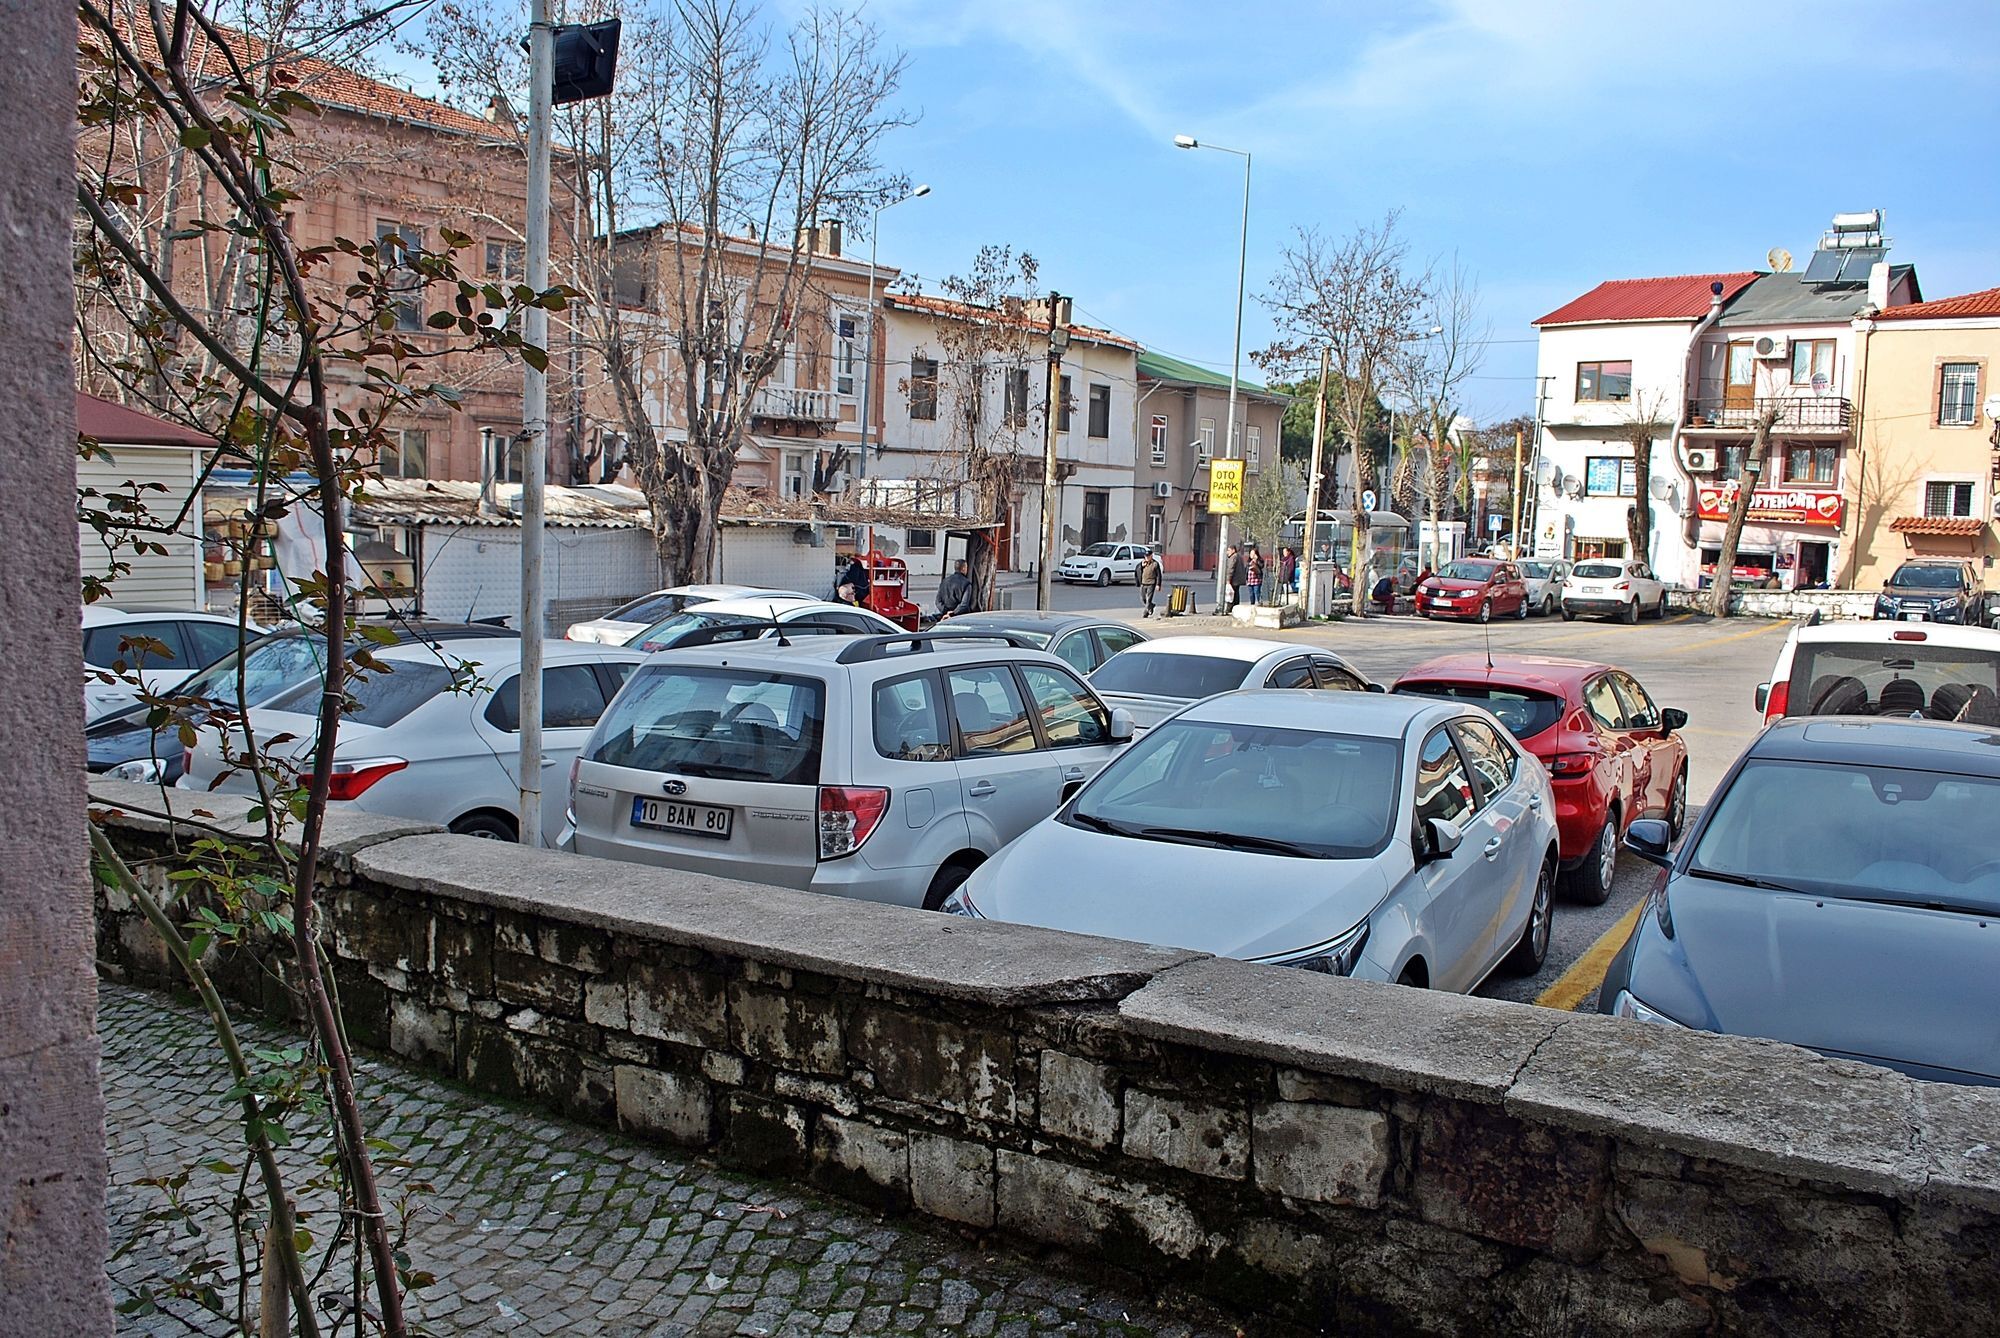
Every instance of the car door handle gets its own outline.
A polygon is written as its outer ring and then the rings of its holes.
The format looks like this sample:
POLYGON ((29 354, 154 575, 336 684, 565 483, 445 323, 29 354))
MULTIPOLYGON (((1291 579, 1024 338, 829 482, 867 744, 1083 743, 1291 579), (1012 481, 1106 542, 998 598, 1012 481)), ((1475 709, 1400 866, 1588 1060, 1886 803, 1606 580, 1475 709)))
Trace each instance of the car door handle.
POLYGON ((975 782, 967 788, 967 794, 976 797, 985 797, 996 793, 997 788, 991 781, 981 780, 975 782))
POLYGON ((1503 845, 1503 838, 1496 836, 1488 841, 1483 848, 1484 857, 1490 861, 1498 857, 1503 845))
POLYGON ((1084 769, 1080 766, 1068 766, 1063 769, 1063 779, 1067 782, 1084 780, 1084 769))
POLYGON ((1539 794, 1531 793, 1528 798, 1527 803, 1528 807, 1533 811, 1539 812, 1542 807, 1542 800, 1539 794))

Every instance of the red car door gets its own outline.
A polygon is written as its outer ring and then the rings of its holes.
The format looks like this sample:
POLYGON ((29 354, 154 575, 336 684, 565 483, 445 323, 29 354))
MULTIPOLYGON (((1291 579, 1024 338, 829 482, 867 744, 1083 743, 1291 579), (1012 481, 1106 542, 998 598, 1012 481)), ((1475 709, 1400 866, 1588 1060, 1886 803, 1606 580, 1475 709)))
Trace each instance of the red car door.
POLYGON ((1589 681, 1582 691, 1587 715, 1598 728, 1599 736, 1607 753, 1607 789, 1624 800, 1621 827, 1641 814, 1649 803, 1650 757, 1634 736, 1628 725, 1625 705, 1618 695, 1611 674, 1605 673, 1589 681))
POLYGON ((1664 813, 1669 803, 1674 780, 1681 768, 1686 746, 1679 737, 1663 730, 1661 711, 1635 679, 1622 671, 1609 675, 1625 708, 1629 737, 1632 741, 1635 756, 1644 756, 1645 806, 1651 812, 1664 813))

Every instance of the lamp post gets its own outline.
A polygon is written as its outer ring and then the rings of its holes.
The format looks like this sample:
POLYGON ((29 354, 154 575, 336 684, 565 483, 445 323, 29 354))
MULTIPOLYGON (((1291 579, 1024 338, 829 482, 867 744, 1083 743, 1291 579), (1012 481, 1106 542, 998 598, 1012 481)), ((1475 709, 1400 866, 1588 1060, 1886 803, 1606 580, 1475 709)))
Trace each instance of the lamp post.
MULTIPOLYGON (((1205 148, 1242 157, 1244 161, 1244 178, 1232 363, 1228 404, 1228 424, 1225 442, 1225 459, 1235 459, 1237 439, 1237 408, 1239 384, 1252 158, 1249 152, 1201 142, 1192 135, 1176 135, 1172 141, 1177 149, 1191 150, 1205 148)), ((1221 515, 1217 541, 1216 606, 1219 613, 1223 608, 1229 573, 1226 560, 1229 530, 1229 514, 1221 515)))
POLYGON ((1058 490, 1058 429, 1060 421, 1059 386, 1062 362, 1070 340, 1071 299, 1052 292, 1049 298, 1049 317, 1044 415, 1044 467, 1041 494, 1041 530, 1038 567, 1038 608, 1045 612, 1052 608, 1052 571, 1055 560, 1059 505, 1058 490))
POLYGON ((862 474, 866 472, 870 429, 873 412, 872 394, 875 354, 875 291, 877 275, 877 242, 880 216, 886 209, 929 194, 932 188, 924 183, 916 187, 907 195, 879 206, 871 212, 866 321, 866 354, 863 365, 859 462, 862 474))

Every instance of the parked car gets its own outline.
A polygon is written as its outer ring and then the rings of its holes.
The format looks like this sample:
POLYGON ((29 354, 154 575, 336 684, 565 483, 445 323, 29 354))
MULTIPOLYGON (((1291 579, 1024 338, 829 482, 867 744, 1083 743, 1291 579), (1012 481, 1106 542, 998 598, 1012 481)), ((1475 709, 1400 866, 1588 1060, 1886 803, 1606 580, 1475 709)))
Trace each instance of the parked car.
POLYGON ((1929 559, 1904 562, 1890 577, 1875 603, 1873 617, 1879 620, 1930 622, 1985 627, 1992 625, 1987 592, 1978 571, 1972 564, 1962 561, 1929 559))
POLYGON ((1248 691, 1205 700, 1145 735, 1062 808, 980 868, 945 906, 954 913, 1174 946, 1359 978, 1469 992, 1497 967, 1532 974, 1547 955, 1556 854, 1553 802, 1546 775, 1489 715, 1475 706, 1420 698, 1248 691))
POLYGON ((1770 681, 1757 686, 1754 703, 1768 723, 1790 715, 1899 715, 2000 727, 2000 632, 1974 627, 1845 621, 1794 626, 1778 655, 1770 681))
POLYGON ((1570 564, 1561 560, 1532 559, 1520 561, 1517 565, 1526 589, 1529 604, 1534 611, 1542 616, 1553 616, 1560 611, 1562 596, 1570 570, 1570 564))
POLYGON ((963 630, 1003 630, 1017 633, 1038 649, 1045 649, 1063 659, 1081 674, 1089 675, 1113 655, 1149 639, 1146 634, 1122 622, 1062 613, 994 611, 960 615, 937 625, 940 629, 963 630))
POLYGON ((1126 543, 1096 543, 1064 559, 1057 567, 1056 578, 1066 583, 1085 582, 1107 587, 1115 581, 1136 581, 1139 563, 1148 551, 1147 545, 1126 543))
MULTIPOLYGON (((171 784, 180 777, 185 751, 178 732, 182 721, 199 728, 216 711, 260 706, 305 681, 321 682, 325 657, 323 637, 304 628, 290 627, 259 637, 244 650, 240 677, 235 649, 172 690, 174 695, 187 700, 177 719, 153 724, 150 707, 137 703, 98 719, 85 732, 88 770, 118 779, 171 784)), ((398 641, 421 641, 431 644, 516 634, 490 625, 411 620, 384 622, 365 621, 363 625, 385 628, 398 641)), ((350 644, 349 653, 379 644, 363 638, 350 644)))
POLYGON ((622 605, 599 618, 572 624, 565 633, 566 639, 617 645, 627 644, 633 637, 655 624, 687 609, 714 602, 763 595, 795 599, 811 598, 798 592, 760 589, 756 587, 731 584, 687 584, 656 591, 622 605))
POLYGON ((1146 730, 1193 701, 1244 688, 1274 688, 1383 691, 1336 654, 1291 643, 1255 638, 1199 635, 1162 638, 1128 648, 1091 674, 1092 685, 1107 701, 1130 712, 1139 729, 1146 730))
POLYGON ((1435 658, 1409 670, 1394 683, 1394 692, 1477 704, 1495 716, 1551 775, 1561 865, 1568 894, 1588 904, 1602 904, 1611 890, 1622 835, 1635 820, 1662 818, 1677 836, 1687 821, 1688 751, 1680 732, 1689 719, 1683 710, 1659 708, 1632 674, 1607 664, 1545 656, 1460 654, 1435 658))
MULTIPOLYGON (((356 705, 342 720, 335 752, 332 797, 372 812, 436 822, 457 833, 511 841, 518 839, 520 642, 497 637, 449 642, 412 641, 373 652, 391 671, 364 673, 347 688, 356 705)), ((646 659, 642 652, 620 647, 552 640, 543 649, 543 832, 551 844, 561 832, 566 801, 561 776, 626 678, 646 659)), ((291 735, 291 741, 266 744, 274 755, 303 768, 315 735, 320 684, 316 677, 249 711, 246 725, 261 742, 291 735)), ((201 729, 178 786, 254 794, 255 777, 226 764, 219 727, 201 729)), ((232 726, 231 751, 241 756, 243 724, 232 726)))
POLYGON ((1494 559, 1464 558, 1451 562, 1417 587, 1414 594, 1416 611, 1425 618, 1441 617, 1470 618, 1485 624, 1497 615, 1526 618, 1531 608, 1528 593, 1520 574, 1512 563, 1494 559))
POLYGON ((626 644, 650 652, 672 649, 696 633, 707 634, 703 639, 710 643, 775 636, 778 627, 802 623, 801 631, 820 634, 877 635, 905 630, 873 610, 840 603, 772 592, 756 596, 713 601, 674 614, 637 632, 626 644))
POLYGON ((1130 717, 1107 706, 1067 664, 1052 654, 1020 645, 1012 633, 938 631, 856 639, 821 637, 693 648, 654 655, 604 716, 571 772, 571 812, 560 844, 580 853, 935 910, 971 871, 1057 806, 1132 737, 1130 717))
POLYGON ((1626 839, 1633 850, 1667 871, 1607 973, 1599 998, 1600 1011, 1671 1025, 1788 1041, 1837 1057, 1890 1066, 1915 1078, 2000 1085, 2000 1035, 1991 1003, 2000 972, 2000 828, 2000 730, 1914 720, 1782 720, 1759 735, 1734 766, 1677 853, 1662 822, 1636 823, 1626 839))
POLYGON ((1663 620, 1667 612, 1667 589, 1642 561, 1624 559, 1592 559, 1576 563, 1571 570, 1559 603, 1564 620, 1572 620, 1583 614, 1615 616, 1627 624, 1637 623, 1642 613, 1663 620))
MULTIPOLYGON (((137 700, 137 685, 125 681, 103 682, 97 673, 117 673, 121 679, 136 677, 148 691, 158 693, 172 688, 197 670, 236 650, 239 632, 234 618, 193 611, 129 611, 94 603, 82 609, 82 650, 87 673, 84 690, 87 724, 131 705, 137 700)), ((265 629, 252 622, 246 629, 250 638, 262 635, 265 629)))

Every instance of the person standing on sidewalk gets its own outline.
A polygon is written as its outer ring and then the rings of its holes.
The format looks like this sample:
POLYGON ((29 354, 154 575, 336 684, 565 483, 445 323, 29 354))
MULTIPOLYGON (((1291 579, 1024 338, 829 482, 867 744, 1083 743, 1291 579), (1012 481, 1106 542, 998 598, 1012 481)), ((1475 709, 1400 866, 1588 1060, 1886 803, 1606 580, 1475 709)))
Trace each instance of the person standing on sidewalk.
POLYGON ((1163 579, 1163 568, 1156 550, 1148 549, 1140 561, 1135 579, 1143 604, 1142 617, 1150 618, 1154 614, 1155 601, 1163 579))
POLYGON ((1256 546, 1252 544, 1248 548, 1245 559, 1245 576, 1244 589, 1246 598, 1254 606, 1260 602, 1265 565, 1264 560, 1256 546))
POLYGON ((1242 588, 1246 579, 1246 568, 1245 561, 1239 550, 1234 544, 1227 548, 1224 559, 1227 574, 1228 604, 1221 612, 1227 612, 1240 601, 1242 588))
POLYGON ((976 586, 969 574, 969 565, 965 559, 959 559, 954 563, 952 572, 942 580, 936 599, 935 611, 939 620, 976 611, 978 606, 976 586))

